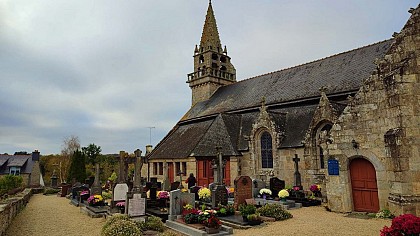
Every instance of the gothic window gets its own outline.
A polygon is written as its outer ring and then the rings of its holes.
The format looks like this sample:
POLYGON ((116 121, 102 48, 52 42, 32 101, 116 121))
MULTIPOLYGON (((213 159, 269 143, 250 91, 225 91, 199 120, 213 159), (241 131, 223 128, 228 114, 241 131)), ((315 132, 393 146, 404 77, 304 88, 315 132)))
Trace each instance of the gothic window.
POLYGON ((220 59, 220 60, 222 63, 226 63, 226 57, 224 56, 223 55, 220 59))
POLYGON ((267 132, 263 132, 262 136, 261 137, 261 164, 262 168, 273 168, 273 162, 272 143, 272 139, 271 135, 267 132))
POLYGON ((330 131, 332 127, 332 123, 326 123, 322 125, 317 129, 315 140, 316 138, 316 152, 317 158, 319 162, 319 168, 321 169, 325 169, 326 150, 327 141, 330 135, 330 131))
POLYGON ((220 70, 225 71, 228 69, 224 66, 221 66, 220 70))
POLYGON ((215 53, 212 54, 212 59, 214 60, 218 60, 218 55, 215 53))
POLYGON ((199 58, 199 63, 203 63, 204 62, 204 58, 202 54, 199 58))

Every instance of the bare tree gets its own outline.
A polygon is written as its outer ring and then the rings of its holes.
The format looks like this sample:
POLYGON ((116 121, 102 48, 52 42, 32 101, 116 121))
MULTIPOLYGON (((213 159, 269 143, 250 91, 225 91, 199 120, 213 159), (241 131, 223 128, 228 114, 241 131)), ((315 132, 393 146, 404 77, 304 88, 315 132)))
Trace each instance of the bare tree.
POLYGON ((62 146, 61 155, 62 156, 59 165, 60 172, 59 174, 60 180, 61 182, 65 182, 67 178, 69 168, 70 168, 71 159, 75 151, 79 150, 80 148, 80 142, 78 136, 71 135, 71 136, 64 138, 62 146))

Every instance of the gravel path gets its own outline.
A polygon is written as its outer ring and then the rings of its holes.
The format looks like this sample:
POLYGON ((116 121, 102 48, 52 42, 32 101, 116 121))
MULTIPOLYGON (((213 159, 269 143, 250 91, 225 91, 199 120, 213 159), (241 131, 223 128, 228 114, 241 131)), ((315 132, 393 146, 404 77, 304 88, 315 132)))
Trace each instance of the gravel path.
POLYGON ((310 207, 291 210, 293 218, 288 220, 275 222, 245 230, 235 230, 234 235, 247 236, 280 235, 297 235, 301 236, 308 235, 312 236, 317 235, 362 236, 378 236, 381 230, 385 225, 390 226, 391 224, 391 220, 385 219, 378 219, 374 218, 368 219, 362 219, 345 217, 346 214, 335 213, 326 211, 324 207, 318 206, 320 207, 310 207))
POLYGON ((58 197, 55 195, 46 196, 39 194, 37 194, 32 196, 25 209, 16 216, 6 232, 6 236, 42 236, 46 235, 51 236, 77 236, 81 235, 98 236, 100 235, 101 227, 105 223, 105 219, 101 218, 92 218, 80 212, 79 208, 69 204, 69 199, 58 197))
MULTIPOLYGON (((39 236, 43 235, 56 236, 73 236, 80 235, 99 236, 102 226, 106 220, 102 218, 92 218, 80 212, 79 208, 69 204, 69 200, 65 198, 61 198, 54 195, 46 196, 37 194, 31 197, 30 201, 26 207, 13 221, 6 233, 6 236, 39 236)), ((234 230, 234 234, 240 236, 287 235, 333 235, 348 236, 352 235, 357 236, 378 236, 380 231, 385 225, 389 226, 392 220, 378 219, 360 219, 347 217, 343 214, 328 212, 322 207, 311 207, 291 210, 293 218, 289 220, 269 223, 246 230, 234 230)))

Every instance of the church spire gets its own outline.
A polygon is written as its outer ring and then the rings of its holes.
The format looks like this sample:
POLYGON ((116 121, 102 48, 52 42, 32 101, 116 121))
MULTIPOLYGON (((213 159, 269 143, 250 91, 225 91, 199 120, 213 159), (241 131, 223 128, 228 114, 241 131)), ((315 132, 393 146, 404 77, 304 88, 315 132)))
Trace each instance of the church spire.
POLYGON ((200 43, 200 47, 202 51, 212 50, 218 52, 220 52, 222 49, 218 31, 216 21, 213 10, 211 0, 210 0, 204 25, 200 43))
POLYGON ((188 74, 188 78, 187 82, 192 90, 192 105, 195 105, 196 103, 208 100, 219 87, 225 86, 236 82, 236 71, 231 62, 231 58, 227 54, 226 46, 222 48, 214 14, 211 1, 210 0, 203 29, 199 46, 196 45, 194 51, 194 72, 188 74))

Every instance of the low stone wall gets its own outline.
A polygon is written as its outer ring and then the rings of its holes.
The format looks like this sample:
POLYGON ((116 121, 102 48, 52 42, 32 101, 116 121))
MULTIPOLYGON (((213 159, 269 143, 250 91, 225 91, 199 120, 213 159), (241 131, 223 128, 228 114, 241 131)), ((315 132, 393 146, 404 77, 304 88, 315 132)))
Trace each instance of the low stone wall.
POLYGON ((25 189, 24 191, 17 195, 10 198, 9 198, 3 202, 0 202, 0 236, 4 235, 8 227, 11 223, 14 217, 25 207, 29 200, 32 194, 32 189, 25 189))

